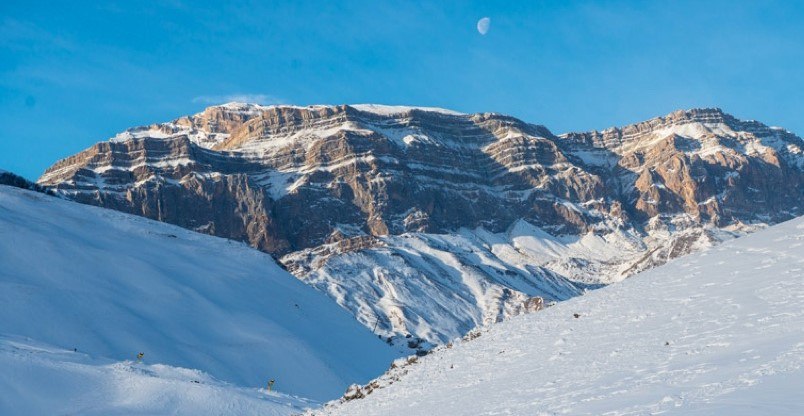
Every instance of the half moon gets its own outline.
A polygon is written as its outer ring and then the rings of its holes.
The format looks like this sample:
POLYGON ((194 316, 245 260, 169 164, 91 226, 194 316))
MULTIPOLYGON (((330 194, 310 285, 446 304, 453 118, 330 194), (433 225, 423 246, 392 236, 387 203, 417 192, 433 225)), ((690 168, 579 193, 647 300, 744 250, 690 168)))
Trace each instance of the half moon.
POLYGON ((477 23, 477 28, 478 32, 482 35, 486 35, 490 27, 490 18, 488 17, 482 17, 477 23))

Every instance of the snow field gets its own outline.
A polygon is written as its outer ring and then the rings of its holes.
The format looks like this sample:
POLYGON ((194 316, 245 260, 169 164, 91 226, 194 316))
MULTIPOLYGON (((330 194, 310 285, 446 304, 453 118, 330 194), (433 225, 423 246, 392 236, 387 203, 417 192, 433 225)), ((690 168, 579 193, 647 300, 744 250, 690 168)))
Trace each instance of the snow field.
POLYGON ((686 256, 617 284, 568 300, 539 313, 516 317, 490 328, 473 341, 461 342, 418 360, 397 381, 386 375, 378 380, 380 387, 365 398, 327 407, 314 414, 351 415, 443 414, 460 415, 525 414, 622 415, 665 414, 804 414, 801 390, 804 379, 804 218, 799 218, 695 254, 686 256))

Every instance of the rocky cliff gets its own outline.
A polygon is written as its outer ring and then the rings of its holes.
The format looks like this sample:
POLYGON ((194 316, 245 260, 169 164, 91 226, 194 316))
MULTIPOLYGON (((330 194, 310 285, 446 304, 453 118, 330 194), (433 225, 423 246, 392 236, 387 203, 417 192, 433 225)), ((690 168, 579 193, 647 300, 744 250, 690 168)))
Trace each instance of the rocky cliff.
POLYGON ((404 339, 414 347, 422 340, 439 343, 481 325, 541 307, 541 300, 559 301, 713 243, 803 214, 804 141, 785 130, 735 118, 716 109, 682 111, 626 127, 557 136, 544 127, 499 114, 462 114, 442 109, 369 105, 341 106, 264 106, 230 103, 170 122, 131 129, 58 163, 46 171, 38 183, 72 199, 157 219, 203 232, 244 241, 275 256, 298 277, 325 292, 364 323, 393 342, 404 339))

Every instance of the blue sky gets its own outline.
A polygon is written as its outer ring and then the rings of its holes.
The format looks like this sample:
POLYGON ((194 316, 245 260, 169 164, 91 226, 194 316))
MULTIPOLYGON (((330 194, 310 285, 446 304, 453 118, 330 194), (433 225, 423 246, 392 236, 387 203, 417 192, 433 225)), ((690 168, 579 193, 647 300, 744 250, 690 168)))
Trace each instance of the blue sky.
POLYGON ((313 104, 374 103, 436 106, 467 112, 495 111, 545 125, 555 132, 596 129, 643 120, 681 108, 717 106, 741 118, 757 119, 804 135, 804 1, 607 1, 585 2, 511 1, 402 2, 366 1, 241 1, 225 6, 222 1, 166 2, 41 2, 3 0, 0 9, 0 166, 35 180, 48 165, 132 126, 167 120, 202 110, 207 105, 245 97, 265 103, 313 104), (487 35, 478 34, 475 23, 485 15, 492 20, 487 35))

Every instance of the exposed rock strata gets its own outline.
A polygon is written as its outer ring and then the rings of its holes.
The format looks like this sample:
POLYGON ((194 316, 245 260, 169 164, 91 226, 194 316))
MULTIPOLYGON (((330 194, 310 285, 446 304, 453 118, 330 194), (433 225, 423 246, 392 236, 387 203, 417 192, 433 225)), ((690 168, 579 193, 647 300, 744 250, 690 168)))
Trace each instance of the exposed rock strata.
POLYGON ((559 301, 579 294, 591 285, 611 282, 701 247, 802 214, 804 163, 802 139, 784 130, 737 119, 716 109, 682 111, 619 129, 555 136, 546 128, 495 113, 464 115, 437 109, 372 106, 318 106, 304 107, 228 104, 170 122, 132 129, 48 168, 39 183, 73 199, 157 219, 215 235, 241 240, 274 255, 301 279, 326 292, 368 326, 387 336, 412 334, 430 341, 444 341, 478 326, 524 311, 536 296, 559 301))

